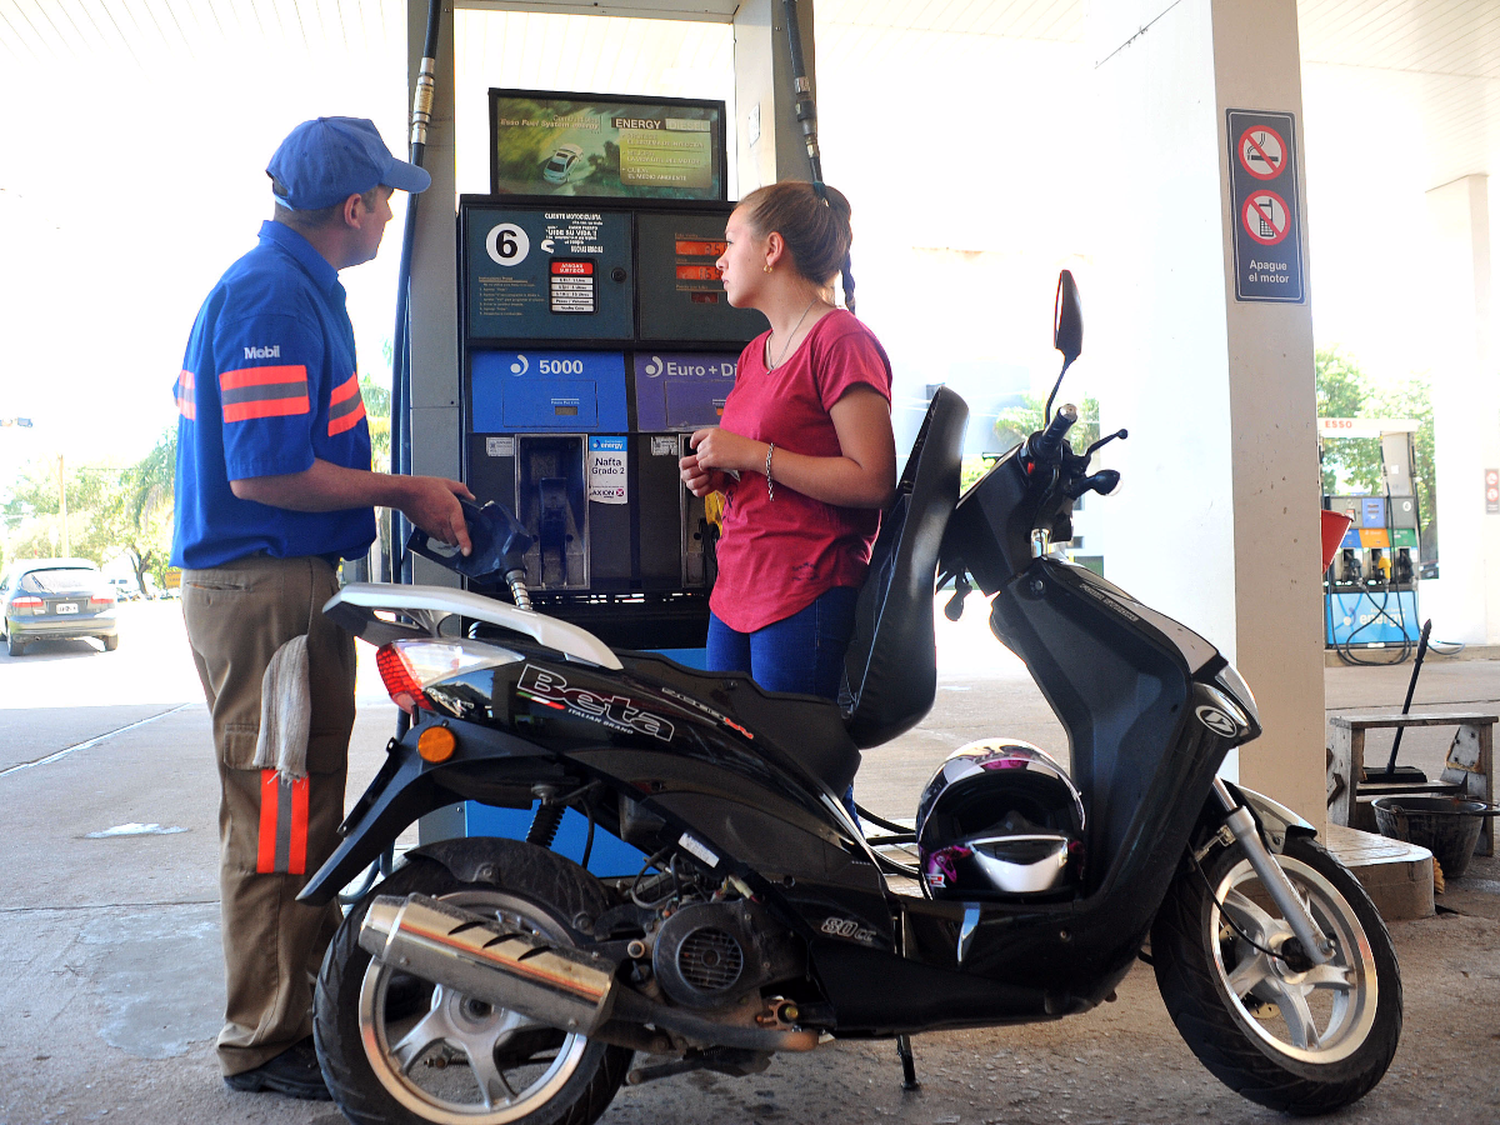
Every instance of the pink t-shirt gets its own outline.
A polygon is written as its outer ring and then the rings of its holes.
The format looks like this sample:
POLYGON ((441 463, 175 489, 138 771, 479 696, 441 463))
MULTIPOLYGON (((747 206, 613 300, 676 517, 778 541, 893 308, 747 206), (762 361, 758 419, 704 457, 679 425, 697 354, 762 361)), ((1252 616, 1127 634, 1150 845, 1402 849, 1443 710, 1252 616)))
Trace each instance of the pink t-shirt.
MULTIPOLYGON (((844 508, 813 500, 777 482, 771 501, 763 473, 744 471, 738 483, 730 482, 722 536, 717 546, 718 575, 710 601, 714 613, 734 631, 751 632, 798 613, 835 586, 860 587, 865 578, 880 519, 879 510, 844 508)), ((732 433, 775 444, 777 449, 812 456, 838 456, 842 452, 829 410, 850 388, 867 384, 890 402, 892 377, 888 357, 872 332, 847 311, 835 310, 818 321, 802 344, 774 370, 767 370, 764 355, 767 333, 755 338, 741 354, 735 385, 726 400, 721 426, 732 433)))

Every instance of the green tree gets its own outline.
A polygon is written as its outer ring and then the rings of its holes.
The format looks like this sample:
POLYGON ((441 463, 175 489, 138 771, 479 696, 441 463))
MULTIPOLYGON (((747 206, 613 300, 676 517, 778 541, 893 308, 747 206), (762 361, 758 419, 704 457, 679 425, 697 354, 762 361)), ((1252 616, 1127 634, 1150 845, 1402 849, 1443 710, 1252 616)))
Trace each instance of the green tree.
POLYGON ((143 589, 147 573, 163 582, 170 549, 176 433, 174 428, 163 434, 152 451, 138 463, 124 468, 109 466, 69 466, 60 459, 49 458, 28 465, 10 486, 0 505, 7 531, 6 562, 16 558, 48 557, 60 553, 66 539, 68 554, 101 563, 125 553, 143 589), (66 536, 63 531, 62 495, 66 488, 66 536))
MULTIPOLYGON (((1356 362, 1336 347, 1315 349, 1315 370, 1317 414, 1318 418, 1353 418, 1366 416, 1365 405, 1369 394, 1365 379, 1356 362)), ((1380 477, 1378 447, 1372 476, 1368 449, 1362 441, 1337 439, 1322 443, 1322 493, 1329 495, 1338 493, 1340 478, 1361 490, 1375 491, 1380 477)))

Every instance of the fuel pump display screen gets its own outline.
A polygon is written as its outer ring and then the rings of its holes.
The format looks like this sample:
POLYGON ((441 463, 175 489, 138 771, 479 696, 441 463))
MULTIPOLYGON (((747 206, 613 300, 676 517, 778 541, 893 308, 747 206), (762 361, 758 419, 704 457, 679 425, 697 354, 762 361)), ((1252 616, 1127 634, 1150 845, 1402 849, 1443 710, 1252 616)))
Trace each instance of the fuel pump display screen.
POLYGON ((644 340, 719 341, 748 340, 766 329, 767 323, 758 311, 730 307, 716 263, 725 250, 724 227, 730 209, 722 212, 637 213, 637 236, 638 288, 640 295, 640 337, 644 340))

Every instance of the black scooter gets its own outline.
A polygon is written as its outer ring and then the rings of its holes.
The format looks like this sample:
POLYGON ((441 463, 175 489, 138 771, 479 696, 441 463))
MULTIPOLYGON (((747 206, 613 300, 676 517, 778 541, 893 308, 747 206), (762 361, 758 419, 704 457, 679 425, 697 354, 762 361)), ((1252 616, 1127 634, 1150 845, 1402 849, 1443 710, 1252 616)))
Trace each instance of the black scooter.
MULTIPOLYGON (((1107 1001, 1139 955, 1153 963, 1163 999, 1189 1046, 1215 1075, 1252 1101, 1294 1113, 1322 1113, 1355 1101, 1379 1082, 1396 1050, 1402 1018, 1401 978, 1388 932, 1363 890, 1299 817, 1273 801, 1215 777, 1227 752, 1260 734, 1252 692, 1212 644, 1085 569, 1053 556, 1050 544, 1070 539, 1073 501, 1118 482, 1065 440, 1077 413, 1068 405, 959 498, 959 454, 967 407, 946 388, 937 393, 880 535, 847 662, 844 701, 764 693, 746 676, 695 672, 654 654, 614 651, 582 629, 531 611, 524 581, 525 533, 506 512, 475 516, 480 550, 453 565, 509 585, 514 602, 440 587, 347 586, 326 612, 375 645, 387 688, 413 721, 342 828, 345 839, 302 896, 328 902, 421 815, 459 799, 537 811, 529 841, 467 837, 419 847, 351 909, 322 966, 316 1006, 316 1046, 337 1105, 353 1122, 593 1122, 620 1086, 702 1068, 736 1076, 764 1070, 775 1051, 812 1051, 826 1037, 895 1039, 911 1082, 910 1033, 1059 1019, 1107 1001), (954 617, 972 583, 990 600, 990 628, 1026 665, 1068 733, 1071 772, 1032 770, 1046 755, 1002 740, 950 761, 924 796, 921 825, 868 839, 840 801, 866 748, 915 726, 935 698, 933 599, 936 579, 955 580, 954 617), (636 876, 604 881, 545 847, 567 808, 639 848, 646 858, 636 876), (1078 796, 1059 822, 1021 799, 1029 777, 1078 796)), ((1066 273, 1059 286, 1055 333, 1065 372, 1082 347, 1077 296, 1066 273)))

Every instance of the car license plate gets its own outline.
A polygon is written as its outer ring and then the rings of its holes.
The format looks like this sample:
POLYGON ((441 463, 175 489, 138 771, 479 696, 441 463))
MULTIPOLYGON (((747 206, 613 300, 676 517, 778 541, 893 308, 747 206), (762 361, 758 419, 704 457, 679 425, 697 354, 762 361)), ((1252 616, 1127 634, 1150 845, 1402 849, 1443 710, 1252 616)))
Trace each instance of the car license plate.
POLYGON ((56 614, 75 614, 79 612, 79 607, 77 603, 58 603, 55 607, 56 614))

